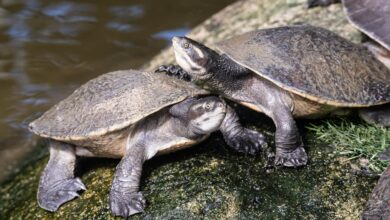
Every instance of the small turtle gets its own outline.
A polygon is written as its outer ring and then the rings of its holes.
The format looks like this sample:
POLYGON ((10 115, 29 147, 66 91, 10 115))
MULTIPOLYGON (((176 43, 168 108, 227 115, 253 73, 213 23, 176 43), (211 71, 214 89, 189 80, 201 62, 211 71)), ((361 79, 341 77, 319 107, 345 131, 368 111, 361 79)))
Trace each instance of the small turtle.
POLYGON ((334 3, 342 2, 345 13, 350 23, 370 38, 371 40, 364 43, 367 48, 376 55, 377 58, 381 61, 390 69, 390 0, 317 0, 308 0, 308 7, 310 8, 318 6, 327 6, 334 3))
POLYGON ((325 29, 308 25, 295 25, 289 26, 258 30, 246 33, 218 43, 217 48, 221 51, 222 55, 200 43, 186 37, 174 37, 172 41, 177 63, 181 66, 167 65, 160 66, 156 71, 182 76, 190 77, 192 81, 209 90, 257 111, 262 112, 272 118, 276 127, 275 141, 276 147, 275 164, 291 167, 305 165, 307 161, 307 155, 303 147, 302 141, 293 117, 310 118, 317 118, 332 113, 343 112, 349 108, 361 108, 359 112, 363 119, 390 127, 390 110, 389 105, 383 105, 390 102, 390 71, 369 52, 365 47, 353 43, 325 29))
POLYGON ((188 147, 206 139, 210 133, 219 129, 227 143, 235 149, 249 153, 255 153, 264 142, 264 137, 258 132, 244 128, 240 125, 236 113, 222 100, 214 96, 198 97, 209 93, 190 84, 183 84, 181 80, 174 81, 167 76, 133 70, 126 70, 108 73, 89 81, 64 100, 58 103, 29 125, 29 129, 37 135, 50 139, 50 159, 41 176, 38 191, 38 204, 43 208, 50 211, 56 211, 60 205, 74 198, 79 196, 78 191, 86 189, 80 179, 74 177, 75 160, 76 156, 122 158, 116 170, 110 192, 110 206, 113 214, 125 217, 144 211, 145 201, 139 189, 140 177, 143 163, 158 154, 169 152, 188 147))

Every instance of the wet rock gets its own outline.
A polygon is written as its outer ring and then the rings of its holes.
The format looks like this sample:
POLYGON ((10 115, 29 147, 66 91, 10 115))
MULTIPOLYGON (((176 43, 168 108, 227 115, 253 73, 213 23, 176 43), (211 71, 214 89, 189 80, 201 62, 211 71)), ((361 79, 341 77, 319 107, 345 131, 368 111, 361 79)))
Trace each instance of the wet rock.
MULTIPOLYGON (((235 153, 227 148, 219 134, 215 134, 201 145, 182 151, 154 158, 145 164, 141 186, 148 203, 145 213, 131 218, 136 219, 262 219, 336 219, 358 219, 376 179, 352 174, 348 161, 335 157, 333 148, 316 142, 315 137, 303 128, 306 135, 306 147, 311 158, 308 166, 300 169, 276 169, 271 172, 265 168, 265 161, 262 156, 248 156, 235 153)), ((79 161, 77 173, 88 188, 79 198, 64 205, 55 213, 50 213, 39 208, 36 201, 36 192, 40 173, 48 160, 47 151, 43 145, 40 151, 45 153, 32 156, 33 160, 22 168, 20 172, 2 184, 0 188, 0 218, 9 219, 114 219, 109 212, 108 195, 117 160, 99 159, 83 159, 79 161)), ((343 14, 341 5, 337 4, 324 8, 306 9, 306 0, 249 0, 237 2, 218 13, 191 31, 189 35, 210 45, 228 36, 245 32, 256 28, 271 27, 293 23, 307 23, 328 28, 355 42, 360 42, 361 35, 347 21, 343 14)), ((268 136, 268 142, 272 145, 274 127, 270 120, 248 110, 238 108, 245 125, 265 131, 268 136)), ((145 68, 151 70, 160 64, 174 62, 172 50, 168 48, 153 59, 145 68)))

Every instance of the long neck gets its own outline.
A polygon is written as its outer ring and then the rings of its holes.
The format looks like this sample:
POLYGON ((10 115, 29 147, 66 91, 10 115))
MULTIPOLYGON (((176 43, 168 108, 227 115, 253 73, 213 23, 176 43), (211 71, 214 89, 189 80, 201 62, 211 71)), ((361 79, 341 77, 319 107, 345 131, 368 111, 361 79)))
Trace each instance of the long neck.
POLYGON ((218 90, 214 92, 222 93, 226 93, 241 89, 243 85, 244 81, 248 76, 250 74, 250 70, 238 64, 234 61, 225 55, 218 55, 209 71, 210 78, 205 84, 213 90, 218 90))
POLYGON ((227 77, 236 78, 241 77, 248 74, 251 71, 237 63, 228 57, 227 55, 223 54, 218 57, 215 67, 222 73, 227 77))

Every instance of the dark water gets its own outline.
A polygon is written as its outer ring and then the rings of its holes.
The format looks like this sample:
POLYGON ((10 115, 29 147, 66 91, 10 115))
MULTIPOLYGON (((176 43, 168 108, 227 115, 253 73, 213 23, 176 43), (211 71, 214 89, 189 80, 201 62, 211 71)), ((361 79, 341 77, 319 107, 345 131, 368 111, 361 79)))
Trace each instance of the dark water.
POLYGON ((170 43, 170 38, 175 35, 182 35, 186 33, 194 26, 232 2, 234 0, 210 0, 204 1, 184 0, 104 1, 71 1, 27 0, 23 1, 13 0, 0 0, 0 168, 0 179, 16 166, 34 146, 36 139, 27 130, 27 124, 51 106, 68 95, 81 84, 98 75, 110 71, 129 68, 137 68, 170 43))

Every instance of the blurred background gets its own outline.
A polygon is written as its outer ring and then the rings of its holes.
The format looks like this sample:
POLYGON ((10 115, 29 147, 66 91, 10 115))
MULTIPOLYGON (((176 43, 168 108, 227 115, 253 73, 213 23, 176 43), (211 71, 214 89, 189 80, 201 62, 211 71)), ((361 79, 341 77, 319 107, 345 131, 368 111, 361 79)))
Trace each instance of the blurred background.
POLYGON ((15 0, 0 0, 0 178, 0 182, 21 163, 36 146, 36 139, 27 129, 28 123, 36 118, 53 105, 70 94, 75 89, 90 79, 107 72, 121 69, 138 68, 159 51, 170 44, 171 37, 177 35, 184 35, 193 27, 224 7, 233 2, 233 0, 212 0, 202 1, 184 0, 102 1, 83 0, 77 1, 29 0, 20 1, 15 0))

